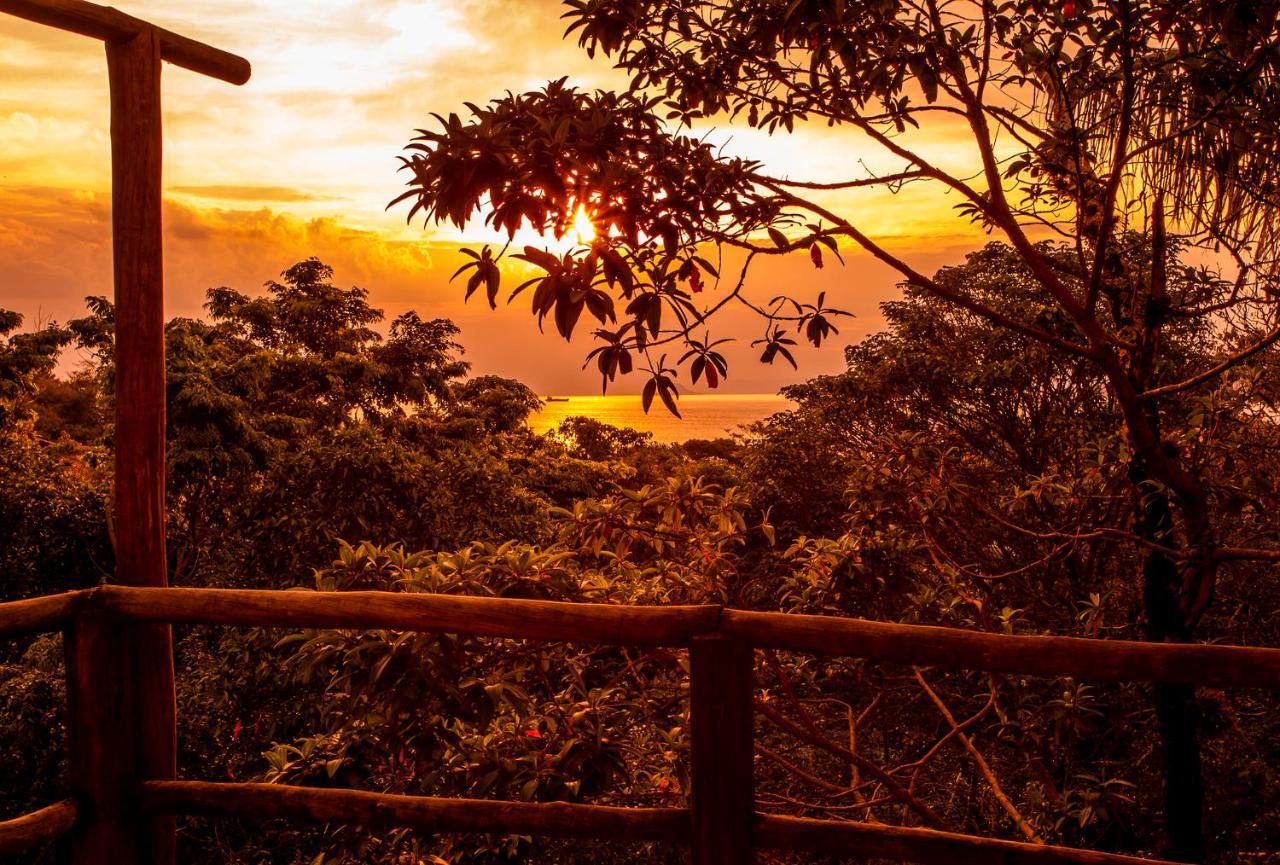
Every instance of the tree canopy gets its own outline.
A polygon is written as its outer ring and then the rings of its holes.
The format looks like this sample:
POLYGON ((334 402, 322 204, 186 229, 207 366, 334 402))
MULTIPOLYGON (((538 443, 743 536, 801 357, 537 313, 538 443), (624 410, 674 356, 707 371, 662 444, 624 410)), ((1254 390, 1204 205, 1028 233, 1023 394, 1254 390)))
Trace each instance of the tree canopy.
MULTIPOLYGON (((409 215, 463 226, 476 215, 513 235, 520 225, 555 233, 584 207, 597 223, 594 240, 560 256, 529 246, 515 253, 539 272, 510 295, 532 288, 532 312, 569 338, 585 309, 597 322, 593 355, 606 386, 619 373, 644 370, 646 409, 656 393, 676 413, 679 366, 727 372, 708 331, 726 304, 743 303, 763 319, 762 360, 793 360, 791 327, 817 345, 832 333, 839 310, 796 289, 759 305, 745 290, 756 258, 804 250, 822 268, 824 251, 861 250, 898 272, 905 286, 1043 347, 1096 384, 1124 447, 1111 451, 1132 499, 1131 544, 1144 551, 1136 576, 1144 587, 1143 621, 1152 640, 1188 640, 1211 605, 1224 564, 1280 560, 1275 548, 1229 542, 1238 486, 1205 455, 1204 412, 1241 419, 1270 403, 1254 384, 1280 338, 1276 192, 1280 160, 1280 41, 1276 5, 1229 0, 1069 0, 1060 4, 943 0, 882 2, 567 0, 564 16, 584 51, 608 57, 631 78, 624 93, 580 91, 559 80, 538 92, 502 97, 420 131, 404 155, 409 215), (830 192, 873 187, 895 190, 921 184, 954 198, 958 213, 1003 241, 1010 259, 1003 272, 1035 286, 1028 292, 1004 282, 929 275, 877 239, 874 214, 840 211, 830 192), (849 129, 890 168, 833 179, 798 177, 799 165, 770 166, 720 153, 695 132, 697 124, 725 119, 784 136, 808 122, 849 129), (942 129, 962 132, 973 174, 946 170, 918 146, 919 133, 942 129), (720 274, 726 251, 737 253, 735 272, 720 274), (668 344, 684 352, 676 366, 667 365, 668 344)), ((1156 699, 1166 757, 1170 856, 1197 859, 1204 853, 1194 697, 1188 688, 1161 687, 1156 699)), ((506 250, 472 252, 468 293, 482 285, 495 304, 506 250)))

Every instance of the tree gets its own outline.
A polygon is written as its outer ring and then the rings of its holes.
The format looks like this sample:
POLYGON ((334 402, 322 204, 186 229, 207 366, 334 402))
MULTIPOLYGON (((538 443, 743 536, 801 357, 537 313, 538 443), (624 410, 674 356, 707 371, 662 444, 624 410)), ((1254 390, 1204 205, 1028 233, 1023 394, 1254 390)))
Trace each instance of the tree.
MULTIPOLYGON (((415 795, 484 796, 527 801, 605 801, 638 804, 677 803, 689 785, 685 731, 688 725, 682 657, 670 651, 570 644, 529 647, 523 641, 478 639, 460 635, 319 630, 293 634, 281 641, 295 652, 288 666, 304 683, 324 688, 326 712, 312 733, 268 751, 269 779, 316 785, 336 784, 415 795)), ((377 590, 632 604, 693 603, 732 596, 743 587, 745 548, 767 528, 746 512, 742 495, 699 480, 673 480, 557 510, 554 535, 547 544, 474 542, 455 550, 407 552, 402 546, 341 545, 338 559, 316 574, 317 588, 328 591, 377 590)), ((337 831, 330 851, 334 863, 426 861, 465 863, 679 861, 678 850, 647 846, 633 854, 613 841, 564 848, 545 838, 490 836, 471 840, 429 838, 401 830, 382 833, 337 831)))
POLYGON ((110 499, 110 483, 100 452, 68 453, 65 447, 48 445, 27 428, 0 433, 0 600, 12 600, 91 586, 110 573, 115 560, 107 523, 110 499))
MULTIPOLYGON (((311 581, 313 568, 328 564, 336 537, 434 550, 550 534, 548 511, 611 485, 613 468, 568 458, 562 446, 529 431, 525 422, 540 401, 525 385, 493 376, 466 380, 454 323, 405 312, 382 329, 382 312, 370 306, 362 289, 335 289, 329 269, 311 259, 291 269, 257 298, 228 288, 211 291, 208 318, 170 320, 166 326, 169 550, 172 582, 186 585, 283 588, 311 581)), ((111 572, 109 451, 114 431, 95 411, 112 400, 115 309, 105 298, 89 298, 89 313, 47 339, 45 331, 0 340, 0 376, 17 386, 4 392, 0 407, 19 406, 0 427, 0 601, 94 585, 111 572), (52 372, 58 351, 73 335, 93 358, 88 370, 65 380, 52 372)), ((194 628, 177 642, 179 714, 194 720, 181 729, 184 772, 242 778, 263 768, 262 751, 317 724, 328 710, 320 689, 294 683, 272 632, 194 628)), ((0 806, 18 814, 62 795, 57 738, 47 734, 60 723, 63 679, 57 639, 0 646, 0 755, 16 768, 0 781, 0 806)), ((264 861, 321 861, 294 850, 316 842, 309 830, 205 833, 199 828, 183 839, 183 861, 211 862, 239 856, 264 861)))
MULTIPOLYGON (((1207 401, 1222 411, 1251 411, 1257 405, 1227 397, 1241 389, 1256 396, 1248 368, 1272 358, 1280 330, 1275 204, 1280 172, 1280 57, 1275 5, 1229 0, 1111 0, 841 3, 771 0, 662 3, 655 0, 568 0, 566 16, 586 51, 611 56, 633 79, 626 93, 582 92, 557 81, 537 93, 512 94, 421 131, 404 156, 411 216, 463 224, 483 207, 488 223, 512 233, 521 225, 558 233, 585 206, 597 226, 593 243, 558 256, 530 246, 515 254, 542 272, 512 292, 531 290, 532 312, 568 339, 585 309, 598 323, 594 358, 606 382, 637 367, 648 375, 647 392, 676 410, 675 369, 665 363, 664 345, 685 346, 684 364, 723 362, 704 332, 715 312, 733 301, 748 304, 764 316, 763 359, 791 358, 791 325, 816 345, 829 336, 837 310, 785 296, 762 308, 742 293, 756 257, 807 250, 817 267, 844 242, 896 269, 906 284, 1090 367, 1113 402, 1128 451, 1127 472, 1147 636, 1156 641, 1189 641, 1209 607, 1220 571, 1230 563, 1277 561, 1277 549, 1224 545, 1231 493, 1216 484, 1202 452, 1184 440, 1207 401), (876 240, 866 219, 824 205, 826 191, 925 183, 958 198, 960 212, 1003 239, 1041 291, 1039 307, 1006 312, 963 286, 928 276, 876 240), (779 134, 811 121, 859 131, 897 167, 832 182, 773 176, 758 163, 724 156, 687 129, 700 120, 727 116, 779 134), (944 125, 966 131, 977 173, 971 179, 942 169, 914 147, 916 130, 944 125), (1194 319, 1210 323, 1217 337, 1193 368, 1169 353, 1169 332, 1194 319), (714 300, 701 302, 705 274, 720 283, 714 250, 737 250, 744 263, 714 300), (1188 247, 1215 252, 1222 266, 1178 266, 1171 231, 1188 247)), ((1202 799, 1193 689, 1160 685, 1154 693, 1166 765, 1167 856, 1191 860, 1203 858, 1202 799)), ((472 251, 468 292, 484 286, 491 304, 499 295, 501 253, 472 251)))
MULTIPOLYGON (((330 426, 340 425, 357 414, 374 422, 405 416, 407 411, 428 411, 433 403, 450 400, 450 382, 466 373, 467 364, 458 359, 457 327, 446 319, 423 320, 412 310, 393 319, 385 339, 370 327, 383 320, 383 312, 369 305, 365 288, 339 289, 331 283, 333 269, 312 257, 285 270, 282 282, 268 281, 265 295, 252 298, 230 288, 209 289, 207 307, 214 327, 204 339, 224 342, 232 349, 234 361, 245 369, 238 380, 261 403, 279 413, 330 426)), ((209 364, 198 361, 191 367, 208 374, 209 364)))
POLYGON ((612 460, 638 448, 652 445, 653 433, 616 427, 586 416, 573 416, 563 420, 554 431, 555 436, 566 443, 573 453, 581 458, 598 461, 612 460))
POLYGON ((98 443, 104 434, 106 421, 102 411, 98 383, 91 370, 81 369, 64 378, 59 378, 51 373, 40 376, 36 382, 37 391, 34 399, 36 418, 35 429, 38 435, 53 440, 64 437, 81 444, 89 445, 98 443))
POLYGON ((63 348, 72 341, 72 333, 53 324, 28 333, 15 333, 23 324, 23 315, 0 308, 0 431, 30 417, 40 378, 48 375, 54 367, 63 348))
POLYGON ((111 550, 103 520, 109 497, 107 485, 91 457, 77 467, 82 447, 53 445, 47 440, 60 430, 45 423, 44 391, 63 349, 73 340, 71 331, 53 324, 17 334, 23 316, 0 308, 0 599, 7 600, 91 585, 111 568, 111 550))
MULTIPOLYGON (((300 452, 309 448, 328 453, 338 467, 363 460, 373 477, 394 477, 419 461, 419 455, 400 452, 394 442, 367 441, 378 436, 356 426, 390 427, 414 415, 430 414, 453 399, 452 387, 468 368, 458 357, 457 326, 445 319, 425 320, 410 310, 392 320, 385 338, 373 328, 385 315, 368 303, 366 289, 334 287, 332 269, 313 257, 291 267, 258 298, 224 287, 207 291, 208 320, 174 318, 166 325, 168 484, 178 579, 189 573, 209 550, 219 548, 255 496, 270 498, 264 480, 275 476, 282 488, 301 489, 308 483, 321 483, 322 472, 300 452), (272 470, 292 462, 295 476, 273 475, 272 470), (366 446, 359 456, 350 449, 362 438, 366 446)), ((94 352, 101 389, 110 396, 113 377, 114 308, 106 298, 88 298, 91 314, 68 324, 80 345, 94 352)), ((331 521, 297 525, 298 537, 309 537, 305 528, 318 532, 321 545, 335 537, 329 530, 357 525, 357 514, 342 509, 343 499, 329 499, 331 521)), ((264 529, 277 523, 266 517, 258 523, 264 529)))
MULTIPOLYGON (((846 349, 848 371, 786 388, 796 407, 757 425, 745 448, 745 485, 757 502, 769 504, 789 561, 776 567, 776 598, 789 611, 1029 633, 1142 639, 1131 612, 1142 608, 1142 585, 1131 578, 1145 552, 1129 540, 1127 445, 1119 427, 1119 411, 1094 368, 910 287, 902 300, 883 304, 886 329, 846 349)), ((1159 797, 1159 762, 1147 757, 1149 713, 1142 710, 1142 688, 1005 679, 993 693, 1000 720, 976 723, 970 735, 1028 821, 1064 842, 1133 850, 1150 842, 1136 817, 1159 797), (1088 700, 1062 715, 1061 696, 1077 687, 1088 700), (1091 806, 1126 788, 1136 804, 1115 802, 1103 812, 1091 806), (1065 737, 1052 726, 1055 714, 1081 725, 1065 737)), ((1180 434, 1230 508, 1222 543, 1276 543, 1278 424, 1268 411, 1217 410, 1202 402, 1186 412, 1201 419, 1180 434)), ((1253 699, 1246 693, 1209 693, 1200 702, 1214 808, 1206 822, 1222 862, 1249 845, 1256 817, 1231 803, 1271 799, 1249 769, 1254 738, 1270 734, 1247 723, 1224 730, 1222 720, 1253 699)), ((1225 572, 1201 632, 1214 641, 1271 644, 1277 635, 1247 610, 1275 610, 1275 565, 1225 572)), ((1006 245, 993 244, 937 275, 1010 314, 1038 303, 1036 284, 1006 245)), ((989 697, 985 681, 934 674, 932 686, 960 712, 984 708, 989 697)), ((1194 367, 1214 346, 1201 321, 1170 332, 1169 354, 1194 367)), ((1249 400, 1263 406, 1266 372, 1250 369, 1249 400)), ((895 688, 873 684, 883 710, 895 688)), ((908 724, 898 735, 908 742, 920 729, 908 724)))
POLYGON ((450 417, 464 430, 473 434, 490 435, 515 432, 524 429, 529 416, 541 408, 542 401, 531 388, 515 380, 489 375, 470 378, 453 389, 453 403, 450 417))

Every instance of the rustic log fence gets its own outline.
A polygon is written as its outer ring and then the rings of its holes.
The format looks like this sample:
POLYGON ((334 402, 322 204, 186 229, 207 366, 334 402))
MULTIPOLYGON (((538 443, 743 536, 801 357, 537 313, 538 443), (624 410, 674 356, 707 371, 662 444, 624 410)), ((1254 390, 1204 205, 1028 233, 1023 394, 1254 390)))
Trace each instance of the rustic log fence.
MULTIPOLYGON (((161 587, 167 586, 165 522, 165 366, 163 285, 161 61, 233 84, 245 84, 252 73, 247 60, 111 8, 82 0, 0 0, 0 12, 104 43, 110 96, 113 268, 115 311, 115 428, 114 487, 116 582, 126 585, 161 587)), ((118 744, 116 772, 137 760, 150 778, 174 778, 176 770, 175 706, 171 639, 168 623, 130 626, 110 634, 119 668, 111 670, 131 699, 111 716, 92 721, 142 733, 118 744)), ((133 861, 131 850, 153 865, 174 865, 173 821, 160 817, 129 837, 85 836, 84 843, 105 851, 95 862, 133 861)), ((90 792, 113 785, 108 768, 89 761, 79 768, 99 774, 72 777, 73 785, 90 792)), ((77 644, 95 644, 107 639, 86 622, 77 644)), ((72 748, 90 747, 72 730, 72 748)), ((115 822, 100 819, 95 822, 105 833, 115 822)))
POLYGON ((1044 636, 1017 636, 840 618, 743 611, 714 606, 629 606, 402 593, 159 588, 111 585, 0 605, 0 637, 63 631, 67 664, 69 777, 72 799, 0 824, 0 856, 61 839, 70 865, 151 863, 156 822, 180 816, 283 818, 294 822, 408 829, 431 833, 506 833, 667 843, 688 846, 692 865, 748 865, 759 850, 806 850, 927 863, 962 862, 997 865, 1136 865, 1157 860, 1053 846, 991 839, 926 829, 757 813, 753 793, 753 649, 769 648, 945 668, 1112 681, 1130 680, 1273 688, 1280 685, 1280 649, 1211 645, 1176 645, 1044 636), (683 648, 690 652, 691 792, 688 808, 632 808, 562 803, 525 803, 396 795, 272 784, 178 781, 148 771, 136 732, 145 729, 130 669, 129 631, 164 623, 279 628, 384 628, 542 641, 683 648))

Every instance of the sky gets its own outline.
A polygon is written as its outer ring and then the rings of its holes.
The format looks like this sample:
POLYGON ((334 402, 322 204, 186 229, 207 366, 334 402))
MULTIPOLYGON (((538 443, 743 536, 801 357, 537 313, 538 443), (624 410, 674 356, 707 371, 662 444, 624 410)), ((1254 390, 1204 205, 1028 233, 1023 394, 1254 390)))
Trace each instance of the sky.
MULTIPOLYGON (((466 306, 460 284, 449 285, 462 245, 494 239, 482 230, 405 224, 406 208, 384 209, 402 186, 396 155, 433 113, 463 112, 463 101, 482 102, 508 91, 532 90, 561 75, 584 87, 620 87, 626 80, 603 58, 592 60, 572 41, 563 41, 559 3, 542 0, 118 0, 122 10, 248 58, 255 69, 250 83, 239 88, 168 65, 164 71, 166 300, 169 315, 199 316, 206 288, 226 285, 251 294, 299 259, 314 255, 336 268, 335 282, 369 289, 371 301, 391 317, 408 309, 457 321, 473 371, 519 378, 544 395, 598 392, 599 377, 581 365, 591 346, 584 329, 569 345, 552 333, 540 334, 524 300, 492 312, 478 299, 466 306)), ((92 40, 0 15, 0 305, 23 313, 29 325, 82 315, 84 295, 110 294, 110 186, 108 104, 103 48, 92 40)), ((759 365, 748 343, 759 335, 759 322, 745 312, 733 312, 716 326, 714 336, 733 336, 727 392, 756 393, 843 368, 843 346, 879 329, 878 303, 898 295, 894 273, 866 256, 846 249, 844 268, 834 261, 816 272, 803 253, 762 262, 749 283, 752 296, 764 300, 786 290, 804 298, 826 289, 829 302, 855 314, 839 321, 841 335, 818 350, 806 346, 796 355, 801 367, 759 365)), ((893 194, 863 191, 830 195, 827 200, 925 273, 959 260, 984 239, 955 215, 953 200, 921 185, 893 194)), ((734 153, 761 159, 774 174, 813 180, 847 179, 892 166, 855 134, 814 125, 778 137, 720 122, 700 129, 734 153)), ((960 130, 941 128, 911 142, 941 165, 959 170, 973 162, 960 130)), ((635 377, 610 392, 636 392, 644 383, 635 377)))

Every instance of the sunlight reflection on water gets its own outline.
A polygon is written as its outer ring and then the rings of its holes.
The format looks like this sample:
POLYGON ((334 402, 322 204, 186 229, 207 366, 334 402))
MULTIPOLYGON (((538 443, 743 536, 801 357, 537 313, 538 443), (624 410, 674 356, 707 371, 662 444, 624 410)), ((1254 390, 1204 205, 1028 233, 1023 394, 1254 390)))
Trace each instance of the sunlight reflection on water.
POLYGON ((794 406, 790 400, 775 394, 685 394, 678 403, 684 420, 673 417, 656 401, 648 416, 643 412, 640 395, 570 396, 567 402, 555 401, 545 403, 543 409, 529 420, 531 427, 538 432, 546 432, 568 417, 582 415, 617 427, 628 427, 653 433, 655 440, 664 443, 679 442, 691 439, 708 439, 727 436, 737 428, 794 406))

